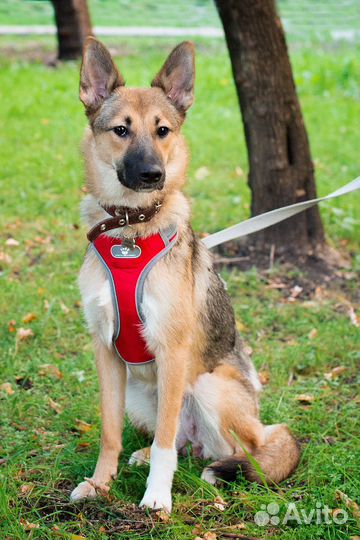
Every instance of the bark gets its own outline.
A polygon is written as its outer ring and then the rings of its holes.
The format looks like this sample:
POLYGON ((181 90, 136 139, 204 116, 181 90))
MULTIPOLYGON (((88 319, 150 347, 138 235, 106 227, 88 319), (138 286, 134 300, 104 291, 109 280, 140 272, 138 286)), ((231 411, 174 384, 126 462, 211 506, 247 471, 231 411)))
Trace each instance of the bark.
MULTIPOLYGON (((248 181, 252 196, 251 213, 255 215, 286 205, 316 197, 314 170, 308 139, 296 91, 283 28, 276 11, 274 0, 215 0, 224 29, 231 60, 233 73, 243 119, 249 164, 249 176, 248 181)), ((290 251, 304 253, 312 253, 316 247, 319 251, 324 243, 324 233, 318 208, 316 207, 297 216, 270 228, 256 235, 256 246, 265 248, 274 245, 277 251, 290 251)))
POLYGON ((71 60, 81 57, 84 40, 88 35, 92 35, 92 30, 90 16, 87 4, 87 0, 52 0, 55 13, 55 19, 57 28, 58 48, 58 59, 63 60, 71 60))

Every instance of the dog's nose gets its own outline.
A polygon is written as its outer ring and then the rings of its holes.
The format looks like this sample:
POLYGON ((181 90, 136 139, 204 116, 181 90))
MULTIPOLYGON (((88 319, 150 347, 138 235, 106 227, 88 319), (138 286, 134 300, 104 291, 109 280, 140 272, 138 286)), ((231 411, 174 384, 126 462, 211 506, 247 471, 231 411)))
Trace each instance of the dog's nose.
POLYGON ((159 167, 153 167, 144 170, 140 173, 140 177, 142 181, 148 184, 152 184, 157 182, 161 180, 163 173, 162 169, 159 167))

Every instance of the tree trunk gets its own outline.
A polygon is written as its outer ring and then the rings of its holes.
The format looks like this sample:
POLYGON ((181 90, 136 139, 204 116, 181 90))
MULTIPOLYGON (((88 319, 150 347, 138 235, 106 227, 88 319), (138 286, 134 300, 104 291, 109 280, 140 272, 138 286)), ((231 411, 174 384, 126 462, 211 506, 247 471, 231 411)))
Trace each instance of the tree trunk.
MULTIPOLYGON (((233 73, 243 119, 249 162, 249 175, 248 182, 252 193, 251 214, 256 215, 286 205, 316 197, 316 190, 313 165, 306 131, 296 91, 283 28, 276 11, 274 0, 215 0, 223 25, 231 60, 233 73)), ((258 248, 266 248, 274 244, 278 252, 290 251, 298 253, 313 253, 315 248, 320 248, 324 243, 324 233, 318 208, 314 207, 299 215, 257 234, 254 240, 258 248)))
POLYGON ((65 60, 69 60, 79 58, 82 54, 83 42, 88 35, 92 35, 92 30, 90 16, 87 4, 87 0, 52 0, 55 13, 55 19, 57 28, 58 48, 58 59, 65 60))

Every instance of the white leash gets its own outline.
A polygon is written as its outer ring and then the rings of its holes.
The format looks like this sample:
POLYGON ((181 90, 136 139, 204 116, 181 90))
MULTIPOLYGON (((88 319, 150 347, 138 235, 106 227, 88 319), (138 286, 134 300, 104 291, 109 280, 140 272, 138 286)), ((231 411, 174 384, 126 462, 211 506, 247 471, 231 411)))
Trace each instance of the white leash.
POLYGON ((330 194, 326 196, 294 204, 276 209, 256 216, 218 232, 212 234, 202 239, 203 243, 210 248, 234 239, 251 234, 271 226, 297 214, 323 201, 338 197, 360 189, 360 176, 347 184, 330 194))

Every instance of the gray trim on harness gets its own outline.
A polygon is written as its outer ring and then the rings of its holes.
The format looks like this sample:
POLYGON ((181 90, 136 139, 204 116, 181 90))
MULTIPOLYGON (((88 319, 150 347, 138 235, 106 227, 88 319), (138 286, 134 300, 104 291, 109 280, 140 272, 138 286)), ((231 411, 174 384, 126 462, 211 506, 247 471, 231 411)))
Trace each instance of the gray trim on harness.
POLYGON ((112 298, 112 301, 115 313, 115 327, 113 336, 112 340, 114 348, 116 352, 120 359, 126 362, 121 356, 117 349, 115 345, 116 340, 120 333, 120 319, 119 308, 117 300, 116 291, 114 282, 112 274, 110 270, 100 254, 93 243, 89 244, 104 268, 106 272, 107 276, 109 280, 112 298))
POLYGON ((160 235, 166 247, 169 244, 170 240, 174 235, 177 231, 177 230, 175 225, 171 225, 162 231, 160 231, 160 235))
POLYGON ((159 252, 154 258, 150 260, 141 273, 137 282, 135 294, 135 299, 136 309, 140 320, 143 324, 145 321, 145 317, 142 309, 143 295, 144 286, 145 280, 148 275, 150 271, 154 266, 164 255, 168 253, 173 246, 177 238, 176 236, 170 243, 170 238, 176 234, 176 227, 172 225, 159 233, 165 245, 164 249, 159 252))

